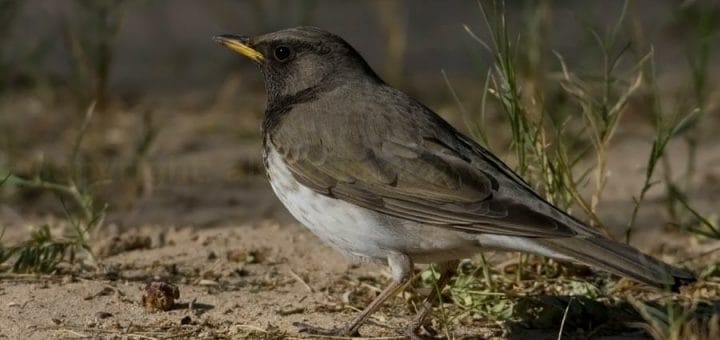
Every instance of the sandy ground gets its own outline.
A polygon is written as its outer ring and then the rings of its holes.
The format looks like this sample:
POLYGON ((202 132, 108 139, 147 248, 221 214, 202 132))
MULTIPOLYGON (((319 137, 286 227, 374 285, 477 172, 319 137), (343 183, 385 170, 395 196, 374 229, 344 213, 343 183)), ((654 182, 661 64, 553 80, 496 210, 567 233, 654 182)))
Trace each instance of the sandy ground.
MULTIPOLYGON (((124 208, 111 211, 103 228, 94 233, 92 246, 99 259, 95 263, 62 268, 60 276, 0 274, 0 338, 15 339, 82 338, 265 338, 308 337, 297 332, 293 322, 304 321, 328 327, 342 324, 368 303, 390 279, 387 269, 377 264, 355 264, 337 254, 292 219, 272 195, 261 173, 251 174, 239 180, 227 173, 242 164, 258 165, 259 142, 255 139, 226 134, 211 138, 195 132, 200 129, 216 130, 234 117, 177 117, 160 137, 152 161, 158 164, 184 164, 203 176, 201 181, 168 180, 155 184, 152 194, 143 196, 124 208), (142 305, 143 288, 149 280, 162 280, 177 284, 181 294, 173 309, 163 312, 149 312, 142 305), (181 141, 174 138, 177 134, 194 137, 181 141)), ((613 231, 619 236, 632 208, 632 198, 639 190, 644 169, 644 156, 650 146, 637 130, 622 131, 612 150, 608 185, 600 211, 609 225, 618 226, 613 231)), ((667 230, 659 224, 665 220, 660 188, 651 191, 639 217, 640 229, 633 243, 644 250, 673 262, 694 257, 714 248, 717 244, 667 230)), ((700 171, 695 181, 704 188, 692 196, 700 211, 711 212, 720 194, 720 144, 707 142, 699 152, 700 171)), ((412 296, 404 295, 395 298, 374 315, 373 323, 361 329, 362 334, 375 337, 398 337, 413 314, 412 296)), ((61 231, 65 222, 53 214, 46 215, 11 205, 2 205, 1 223, 7 227, 3 243, 8 244, 24 238, 30 228, 46 223, 61 231)), ((453 326, 452 332, 455 337, 504 338, 557 338, 558 328, 542 330, 509 328, 506 324, 491 320, 453 326)), ((718 259, 712 255, 685 263, 697 271, 718 259)), ((626 328, 605 338, 634 338, 645 336, 639 331, 626 328)), ((672 145, 676 162, 682 162, 682 145, 672 145)), ((566 328, 567 337, 585 338, 588 334, 566 328)), ((38 199, 39 207, 53 201, 38 199)))

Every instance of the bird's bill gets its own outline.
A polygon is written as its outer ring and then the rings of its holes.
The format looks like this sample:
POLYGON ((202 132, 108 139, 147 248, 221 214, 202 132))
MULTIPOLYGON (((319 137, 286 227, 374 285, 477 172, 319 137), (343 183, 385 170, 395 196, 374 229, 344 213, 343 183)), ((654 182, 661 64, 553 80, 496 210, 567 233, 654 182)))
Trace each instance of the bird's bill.
POLYGON ((264 58, 263 54, 256 50, 252 48, 248 44, 250 38, 243 36, 225 34, 227 35, 222 35, 214 36, 213 39, 216 42, 228 48, 233 51, 249 58, 256 62, 261 62, 264 58))

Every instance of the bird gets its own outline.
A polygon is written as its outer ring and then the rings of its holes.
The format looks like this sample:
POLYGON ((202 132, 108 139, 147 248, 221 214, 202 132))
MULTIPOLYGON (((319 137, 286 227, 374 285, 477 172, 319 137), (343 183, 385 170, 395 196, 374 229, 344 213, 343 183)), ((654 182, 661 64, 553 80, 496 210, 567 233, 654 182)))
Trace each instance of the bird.
MULTIPOLYGON (((263 163, 273 191, 290 213, 320 239, 338 251, 354 259, 387 264, 392 274, 391 283, 361 312, 345 326, 324 328, 304 323, 295 324, 302 331, 318 334, 358 336, 360 327, 381 304, 401 290, 413 278, 415 264, 436 263, 439 272, 438 287, 446 286, 459 260, 489 250, 524 252, 591 266, 653 286, 674 290, 696 279, 691 272, 665 263, 626 244, 614 241, 599 231, 548 202, 521 177, 490 151, 455 128, 432 110, 404 92, 384 82, 373 70, 356 49, 339 36, 316 27, 302 26, 254 36, 227 34, 213 36, 214 41, 255 62, 263 75, 267 100, 262 126, 263 163)), ((420 332, 438 296, 430 294, 405 330, 410 338, 421 338, 420 332)))

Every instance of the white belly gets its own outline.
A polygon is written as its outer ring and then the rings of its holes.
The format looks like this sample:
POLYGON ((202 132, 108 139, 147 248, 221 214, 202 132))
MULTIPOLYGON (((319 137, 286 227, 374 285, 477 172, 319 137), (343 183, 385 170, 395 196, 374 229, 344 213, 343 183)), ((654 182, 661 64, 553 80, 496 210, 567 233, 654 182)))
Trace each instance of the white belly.
POLYGON ((417 262, 434 262, 470 256, 478 250, 477 241, 470 235, 432 226, 423 226, 413 222, 402 221, 346 202, 319 194, 297 182, 274 148, 270 146, 266 152, 266 163, 271 185, 276 195, 294 217, 325 242, 344 253, 356 257, 385 260, 390 253, 400 253, 408 255, 417 262))

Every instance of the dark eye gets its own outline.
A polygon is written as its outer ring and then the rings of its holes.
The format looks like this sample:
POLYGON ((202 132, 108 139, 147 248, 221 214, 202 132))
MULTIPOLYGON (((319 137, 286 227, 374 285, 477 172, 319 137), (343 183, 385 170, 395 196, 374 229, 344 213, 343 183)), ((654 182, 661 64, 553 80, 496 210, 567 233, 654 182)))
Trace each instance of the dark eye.
POLYGON ((280 46, 276 48, 275 47, 274 55, 277 61, 286 61, 291 55, 291 51, 289 47, 284 46, 280 46))

